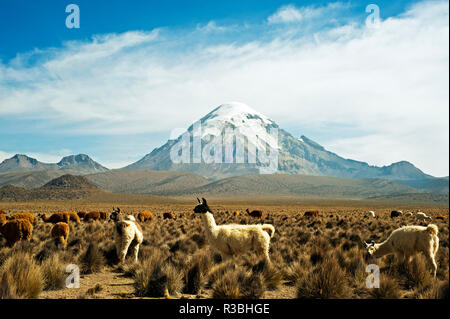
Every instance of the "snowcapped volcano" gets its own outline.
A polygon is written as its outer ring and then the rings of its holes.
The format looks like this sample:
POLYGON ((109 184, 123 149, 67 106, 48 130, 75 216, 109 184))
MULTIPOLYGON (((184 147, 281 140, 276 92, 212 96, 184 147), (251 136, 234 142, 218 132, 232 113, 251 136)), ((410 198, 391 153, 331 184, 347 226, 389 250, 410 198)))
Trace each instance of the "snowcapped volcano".
POLYGON ((261 167, 276 160, 275 169, 268 173, 297 174, 324 176, 369 178, 384 178, 402 180, 422 179, 430 177, 410 164, 397 175, 396 163, 383 167, 370 166, 366 163, 343 158, 327 150, 323 147, 305 136, 295 137, 281 128, 272 120, 242 102, 230 102, 218 106, 199 120, 195 122, 182 134, 176 140, 170 140, 162 146, 155 149, 140 160, 123 169, 141 169, 185 171, 198 174, 211 179, 217 179, 237 175, 261 173, 261 167), (177 162, 173 157, 174 152, 185 159, 177 162))
MULTIPOLYGON (((224 130, 228 129, 233 131, 235 138, 239 138, 242 143, 244 143, 243 138, 246 137, 248 148, 253 148, 262 150, 267 144, 274 149, 278 149, 277 138, 270 134, 270 128, 278 128, 278 125, 267 117, 241 102, 230 102, 219 106, 202 118, 200 119, 199 123, 201 127, 201 138, 204 139, 208 137, 225 137, 224 130)), ((194 126, 191 126, 188 131, 192 130, 194 126)), ((221 143, 225 142, 222 139, 221 143)))

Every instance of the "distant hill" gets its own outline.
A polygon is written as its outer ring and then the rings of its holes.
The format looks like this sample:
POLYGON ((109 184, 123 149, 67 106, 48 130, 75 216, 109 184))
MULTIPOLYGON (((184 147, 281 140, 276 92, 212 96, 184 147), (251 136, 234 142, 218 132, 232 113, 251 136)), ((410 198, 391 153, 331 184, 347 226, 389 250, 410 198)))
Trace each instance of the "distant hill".
POLYGON ((425 191, 429 193, 442 194, 449 194, 449 177, 444 177, 442 178, 425 179, 413 180, 396 180, 396 182, 416 188, 425 191))
POLYGON ((418 193, 412 193, 410 194, 406 194, 388 195, 368 197, 367 199, 377 201, 389 202, 416 203, 449 203, 449 194, 440 194, 418 193))
POLYGON ((33 158, 27 156, 25 155, 17 154, 11 158, 4 160, 0 165, 0 173, 12 172, 39 171, 56 171, 60 170, 65 171, 75 172, 79 174, 88 174, 108 171, 109 170, 93 160, 88 156, 84 154, 72 155, 62 158, 60 162, 56 163, 43 163, 33 158))
POLYGON ((52 189, 56 190, 57 189, 80 190, 98 190, 98 188, 94 185, 86 178, 82 176, 75 176, 68 174, 61 176, 52 180, 44 185, 40 189, 44 190, 46 189, 50 190, 52 189))
POLYGON ((34 171, 14 172, 0 173, 0 187, 6 185, 12 185, 23 188, 27 189, 31 189, 36 188, 42 186, 53 179, 68 173, 75 174, 77 173, 75 172, 64 170, 51 170, 49 171, 43 170, 39 171, 34 171))
POLYGON ((434 179, 427 182, 407 181, 395 181, 384 179, 367 179, 278 174, 272 175, 254 174, 231 177, 216 181, 211 181, 201 176, 186 172, 139 170, 112 170, 102 173, 68 177, 59 175, 66 171, 42 171, 7 173, 0 173, 0 186, 11 184, 23 188, 40 188, 47 190, 57 187, 78 190, 90 191, 95 187, 107 192, 134 194, 150 194, 158 196, 179 196, 205 194, 211 194, 224 197, 239 196, 305 196, 344 197, 359 198, 405 194, 430 193, 448 195, 448 179, 434 179))
POLYGON ((167 191, 166 194, 170 196, 183 195, 194 195, 198 194, 230 197, 234 196, 238 197, 253 196, 281 196, 285 195, 294 196, 312 196, 335 197, 362 198, 371 196, 397 194, 410 193, 417 193, 417 190, 411 187, 382 179, 367 179, 345 178, 315 176, 299 175, 267 175, 255 174, 253 175, 236 176, 216 181, 194 188, 186 188, 182 190, 174 191, 167 191))
POLYGON ((276 198, 281 199, 291 197, 306 198, 311 197, 328 199, 332 198, 361 199, 387 202, 425 202, 442 203, 448 201, 448 194, 431 194, 419 191, 412 187, 384 179, 364 179, 282 174, 268 175, 257 174, 231 177, 216 181, 210 181, 200 176, 188 173, 155 171, 127 171, 118 170, 84 176, 63 175, 52 180, 40 187, 33 189, 26 189, 10 185, 3 186, 0 190, 0 201, 48 201, 69 200, 102 201, 144 201, 153 200, 170 203, 172 199, 168 196, 177 197, 198 197, 207 196, 238 199, 249 198, 276 198))
POLYGON ((34 189, 28 190, 10 185, 0 188, 0 200, 27 201, 32 201, 41 200, 45 201, 58 200, 66 200, 81 199, 90 197, 101 191, 88 180, 82 176, 64 175, 53 180, 41 187, 34 189))
POLYGON ((159 171, 143 170, 113 170, 103 173, 87 175, 85 177, 99 188, 109 191, 119 193, 133 193, 137 194, 148 193, 158 195, 166 195, 172 193, 182 192, 188 189, 191 189, 208 184, 211 181, 201 176, 184 172, 159 171))
POLYGON ((146 203, 150 202, 167 203, 173 203, 177 201, 168 197, 161 197, 152 195, 118 194, 105 192, 99 189, 88 180, 81 176, 64 175, 53 180, 41 187, 34 189, 26 189, 10 185, 7 185, 0 188, 0 201, 15 201, 19 202, 40 201, 51 201, 72 200, 93 201, 97 202, 101 201, 113 203, 115 202, 120 203, 128 202, 135 203, 146 203))

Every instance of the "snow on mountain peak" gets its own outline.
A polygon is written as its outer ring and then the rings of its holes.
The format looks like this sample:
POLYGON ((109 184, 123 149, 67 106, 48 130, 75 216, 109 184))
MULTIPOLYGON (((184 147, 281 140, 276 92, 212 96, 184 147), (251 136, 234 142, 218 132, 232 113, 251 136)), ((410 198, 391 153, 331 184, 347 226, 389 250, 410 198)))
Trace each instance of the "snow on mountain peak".
POLYGON ((277 137, 270 134, 269 128, 279 127, 274 122, 264 115, 258 112, 246 104, 239 102, 228 102, 217 107, 200 120, 202 131, 201 137, 203 138, 210 135, 215 136, 221 135, 224 128, 231 126, 235 132, 243 136, 247 137, 250 143, 261 149, 268 143, 271 148, 278 149, 277 137))
POLYGON ((258 112, 249 106, 243 103, 239 102, 231 102, 220 105, 216 108, 205 116, 202 120, 202 122, 209 120, 222 121, 230 122, 238 127, 240 123, 245 122, 249 119, 254 118, 259 118, 263 124, 273 124, 273 121, 272 121, 264 115, 258 112))

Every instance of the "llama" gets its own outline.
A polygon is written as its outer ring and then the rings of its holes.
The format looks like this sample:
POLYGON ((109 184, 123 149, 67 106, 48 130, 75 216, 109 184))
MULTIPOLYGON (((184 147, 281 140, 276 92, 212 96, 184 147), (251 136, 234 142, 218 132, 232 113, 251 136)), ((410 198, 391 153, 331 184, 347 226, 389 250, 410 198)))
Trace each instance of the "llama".
POLYGON ((407 258, 409 262, 412 256, 420 252, 424 254, 433 271, 434 277, 436 277, 437 266, 435 258, 439 245, 438 228, 435 224, 430 224, 426 227, 422 226, 405 226, 394 230, 388 238, 384 242, 377 244, 373 242, 369 244, 365 242, 366 248, 370 255, 378 258, 392 253, 396 254, 399 261, 403 263, 407 258))
POLYGON ((80 224, 80 219, 77 213, 73 212, 66 212, 62 213, 65 214, 69 216, 69 220, 71 221, 75 221, 77 223, 75 224, 80 224))
POLYGON ((202 198, 202 202, 197 198, 199 203, 194 209, 194 213, 201 214, 205 230, 206 237, 209 243, 214 249, 222 254, 226 259, 236 255, 247 252, 251 249, 255 250, 256 253, 264 255, 266 261, 270 264, 269 251, 270 239, 274 236, 275 229, 271 224, 255 225, 243 225, 229 224, 217 226, 214 219, 212 212, 207 203, 206 199, 202 198))
POLYGON ((101 216, 100 212, 90 212, 88 213, 84 216, 83 221, 97 220, 98 220, 102 217, 101 216))
POLYGON ((375 218, 376 216, 374 211, 370 211, 368 212, 371 217, 375 218))
POLYGON ((139 215, 137 216, 139 221, 142 222, 147 222, 145 221, 150 220, 151 222, 152 217, 153 217, 151 212, 149 211, 143 211, 137 214, 139 215))
POLYGON ((411 212, 406 212, 405 215, 405 217, 409 217, 413 216, 413 213, 411 212))
POLYGON ((421 220, 430 220, 431 222, 432 218, 432 217, 426 215, 425 213, 421 212, 417 212, 416 214, 416 218, 420 219, 421 220))
POLYGON ((70 216, 66 214, 62 213, 55 213, 48 217, 45 214, 39 215, 45 223, 52 223, 54 224, 58 222, 66 222, 68 225, 70 218, 70 216))
POLYGON ((85 215, 88 213, 84 211, 80 211, 76 214, 80 217, 78 218, 83 218, 84 220, 85 215))
POLYGON ((8 221, 4 220, 0 220, 0 232, 6 240, 8 247, 13 247, 17 241, 22 240, 30 241, 32 235, 33 227, 28 219, 14 219, 8 221))
POLYGON ((133 254, 133 260, 137 262, 138 260, 139 245, 143 242, 143 233, 142 229, 133 216, 129 215, 123 220, 121 216, 120 208, 114 209, 113 207, 113 211, 110 215, 110 220, 113 220, 115 223, 115 237, 116 249, 119 260, 123 263, 125 260, 126 255, 129 249, 131 249, 133 254))
POLYGON ((260 210, 254 210, 250 212, 248 208, 246 210, 247 214, 253 217, 257 218, 261 218, 262 216, 262 211, 260 210))
POLYGON ((176 220, 176 218, 172 212, 166 212, 164 213, 163 214, 163 219, 171 219, 176 220))
POLYGON ((10 220, 17 219, 25 219, 29 220, 31 224, 34 224, 34 216, 30 213, 25 212, 21 213, 15 213, 10 215, 8 219, 10 220))
POLYGON ((56 245, 62 244, 63 248, 65 248, 66 247, 69 234, 70 230, 68 224, 64 222, 57 222, 53 227, 51 231, 51 235, 54 240, 56 245))
POLYGON ((403 215, 403 212, 402 211, 398 211, 394 210, 395 211, 391 211, 391 213, 390 217, 393 218, 398 217, 403 215))

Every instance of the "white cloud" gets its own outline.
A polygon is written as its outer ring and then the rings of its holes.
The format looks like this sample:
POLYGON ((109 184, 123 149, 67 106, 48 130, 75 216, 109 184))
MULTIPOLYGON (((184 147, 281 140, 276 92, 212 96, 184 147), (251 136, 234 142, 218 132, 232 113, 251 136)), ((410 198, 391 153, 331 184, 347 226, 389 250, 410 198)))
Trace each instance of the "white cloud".
POLYGON ((205 25, 197 24, 196 30, 198 31, 205 32, 222 32, 227 30, 231 28, 230 27, 222 26, 217 25, 217 24, 215 21, 211 20, 205 25))
POLYGON ((276 13, 275 13, 269 17, 268 18, 268 22, 271 23, 286 23, 297 22, 302 20, 302 13, 295 6, 291 5, 287 5, 282 7, 278 9, 276 13))
POLYGON ((269 24, 286 24, 304 22, 311 22, 311 20, 319 19, 332 21, 334 19, 335 15, 340 12, 344 9, 349 8, 349 4, 338 2, 328 3, 328 4, 324 6, 311 6, 297 7, 293 5, 286 5, 281 7, 273 14, 266 19, 269 24))
MULTIPOLYGON (((306 34, 294 24, 280 31, 272 24, 242 28, 243 38, 219 42, 201 30, 179 33, 163 30, 148 32, 135 32, 99 37, 90 42, 72 42, 58 48, 28 53, 39 61, 30 65, 27 55, 22 55, 10 63, 0 65, 0 117, 42 120, 49 131, 77 134, 130 134, 169 131, 175 127, 185 127, 225 101, 236 100, 244 102, 278 122, 282 127, 330 130, 328 139, 320 142, 337 153, 372 164, 385 165, 404 159, 411 161, 427 173, 448 176, 449 88, 448 2, 421 2, 400 16, 383 20, 378 29, 367 29, 363 21, 338 25, 306 34), (350 138, 341 136, 336 124, 352 127, 360 135, 350 138)), ((306 9, 298 8, 305 18, 306 9)))

